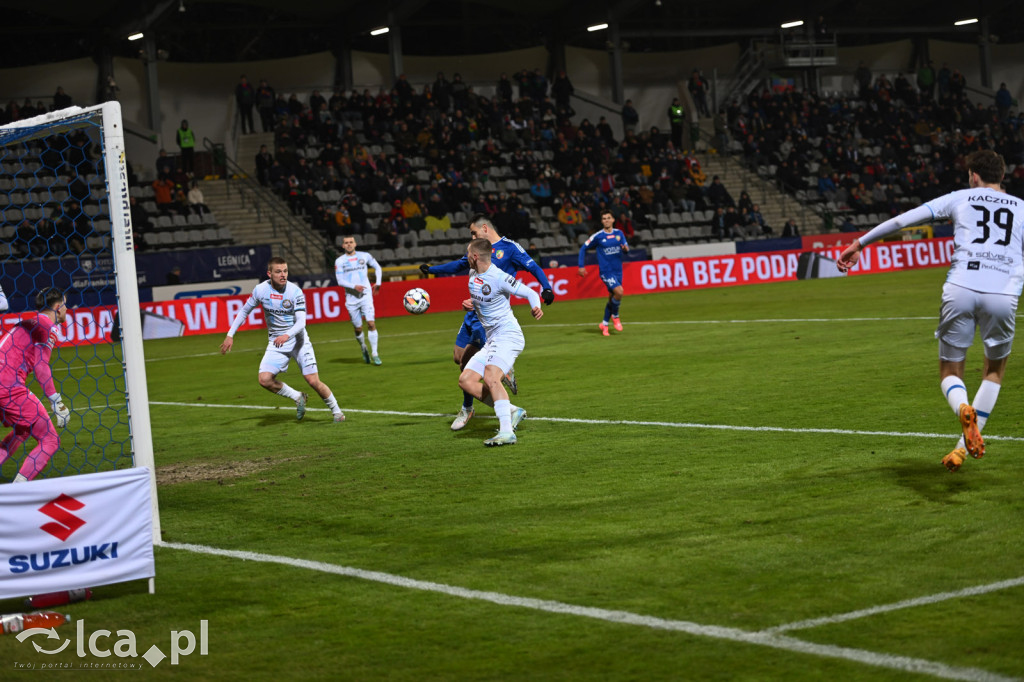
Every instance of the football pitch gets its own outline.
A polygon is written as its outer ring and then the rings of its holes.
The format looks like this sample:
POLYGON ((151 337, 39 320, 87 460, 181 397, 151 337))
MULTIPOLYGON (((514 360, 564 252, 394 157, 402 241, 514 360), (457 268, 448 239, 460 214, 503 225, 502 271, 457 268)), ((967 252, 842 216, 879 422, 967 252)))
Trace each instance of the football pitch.
MULTIPOLYGON (((120 629, 134 632, 140 657, 153 644, 168 654, 173 632, 208 630, 204 649, 153 666, 142 659, 38 653, 12 637, 0 636, 0 679, 38 679, 43 664, 133 663, 148 677, 202 680, 998 680, 1024 678, 1024 371, 1011 359, 1000 398, 986 428, 987 454, 951 475, 939 461, 955 444, 959 425, 940 392, 934 330, 944 269, 627 297, 621 309, 625 330, 605 339, 598 331, 604 300, 555 302, 538 322, 517 306, 527 345, 516 366, 520 394, 511 400, 529 411, 514 447, 484 448, 498 424, 486 406, 457 434, 448 429, 461 400, 451 349, 461 313, 379 319, 381 367, 364 364, 348 323, 310 326, 321 374, 348 416, 338 425, 315 395, 304 421, 296 422, 293 404, 258 387, 255 374, 266 343, 265 331, 240 332, 230 355, 219 355, 220 335, 146 342, 146 354, 164 546, 156 548, 156 593, 149 595, 143 582, 96 588, 94 601, 62 607, 112 651, 120 629)), ((968 354, 967 387, 972 396, 980 381, 979 343, 968 354)), ((293 366, 282 378, 295 389, 309 390, 293 366)), ((66 638, 74 637, 74 623, 57 629, 66 638)), ((8 600, 0 612, 23 610, 8 600)))

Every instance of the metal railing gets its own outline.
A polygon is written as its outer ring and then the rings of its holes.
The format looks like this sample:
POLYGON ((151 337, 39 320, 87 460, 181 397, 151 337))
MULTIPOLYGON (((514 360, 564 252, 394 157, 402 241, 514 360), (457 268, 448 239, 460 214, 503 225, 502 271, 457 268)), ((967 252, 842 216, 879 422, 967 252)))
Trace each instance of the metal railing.
POLYGON ((311 227, 302 219, 292 214, 289 208, 272 192, 261 185, 224 152, 223 147, 204 137, 203 142, 205 148, 211 152, 218 163, 223 163, 226 171, 224 175, 225 189, 227 195, 237 194, 243 207, 251 207, 256 211, 256 223, 269 223, 274 242, 297 274, 321 273, 325 270, 325 260, 326 242, 312 231, 311 227))

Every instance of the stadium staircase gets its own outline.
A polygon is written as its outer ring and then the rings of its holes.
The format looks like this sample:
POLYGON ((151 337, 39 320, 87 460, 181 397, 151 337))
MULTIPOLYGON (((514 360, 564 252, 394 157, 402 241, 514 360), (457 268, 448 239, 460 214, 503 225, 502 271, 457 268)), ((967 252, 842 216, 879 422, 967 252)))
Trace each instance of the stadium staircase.
MULTIPOLYGON (((323 237, 316 233, 306 221, 292 214, 287 205, 271 192, 258 184, 254 175, 233 160, 227 159, 228 172, 223 180, 205 182, 204 187, 205 202, 217 216, 218 224, 229 227, 235 242, 239 244, 269 244, 276 255, 281 255, 289 261, 290 269, 294 274, 315 274, 325 271, 325 255, 327 244, 323 237)), ((252 138, 260 138, 262 134, 242 136, 239 146, 240 154, 247 154, 252 166, 260 144, 265 142, 254 141, 256 149, 250 156, 241 142, 252 138)), ((203 144, 213 145, 208 139, 203 144)))
POLYGON ((713 177, 718 175, 733 199, 738 202, 743 191, 747 192, 754 203, 759 205, 766 224, 772 227, 776 236, 780 236, 783 225, 791 218, 795 219, 803 234, 814 234, 823 231, 823 223, 820 216, 787 193, 779 190, 772 178, 764 178, 744 166, 736 155, 742 153, 742 146, 737 140, 732 142, 728 154, 715 149, 712 142, 713 122, 710 118, 700 121, 702 129, 702 139, 698 146, 698 159, 707 177, 705 187, 709 186, 713 177))

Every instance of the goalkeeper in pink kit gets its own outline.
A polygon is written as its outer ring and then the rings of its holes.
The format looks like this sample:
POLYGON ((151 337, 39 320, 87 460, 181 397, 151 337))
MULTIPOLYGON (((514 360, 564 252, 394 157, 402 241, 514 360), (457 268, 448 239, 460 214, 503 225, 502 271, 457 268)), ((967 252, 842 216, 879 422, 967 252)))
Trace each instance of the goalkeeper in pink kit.
POLYGON ((67 308, 64 293, 54 288, 45 288, 37 294, 36 301, 39 311, 35 316, 22 320, 0 339, 0 421, 13 429, 0 444, 0 465, 31 436, 37 441, 37 446, 27 455, 13 482, 30 481, 45 467, 59 447, 59 439, 56 429, 42 403, 27 387, 27 374, 32 371, 50 401, 58 426, 65 427, 71 414, 54 384, 49 363, 56 338, 55 325, 65 322, 67 308))

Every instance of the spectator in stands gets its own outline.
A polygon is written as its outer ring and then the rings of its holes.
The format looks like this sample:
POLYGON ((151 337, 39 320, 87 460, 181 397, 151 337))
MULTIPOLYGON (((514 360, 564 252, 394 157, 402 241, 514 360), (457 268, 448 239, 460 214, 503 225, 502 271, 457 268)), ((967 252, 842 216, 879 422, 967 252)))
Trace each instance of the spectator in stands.
POLYGON ((261 122, 262 131, 265 133, 272 132, 274 128, 275 104, 277 97, 275 90, 269 85, 265 79, 261 79, 255 93, 255 104, 258 110, 261 122))
POLYGON ((433 101, 437 108, 442 113, 447 113, 451 107, 451 101, 452 87, 450 82, 445 78, 444 73, 439 71, 430 91, 432 96, 433 101))
POLYGON ((169 214, 173 205, 175 184, 165 173, 161 173, 158 178, 152 184, 154 191, 154 200, 159 210, 164 214, 169 214))
POLYGON ((527 254, 532 259, 539 265, 541 264, 541 255, 537 246, 536 243, 531 241, 525 250, 527 254))
POLYGON ((189 126, 189 122, 183 119, 178 130, 176 132, 176 141, 180 151, 180 164, 182 171, 190 176, 194 175, 195 165, 195 135, 193 130, 189 126))
POLYGON ((557 219, 560 225, 562 231, 571 243, 575 244, 577 231, 584 221, 582 214, 576 206, 570 201, 567 200, 562 203, 557 215, 557 219))
POLYGON ((402 213, 405 220, 409 226, 410 230, 416 230, 425 229, 426 225, 422 210, 420 206, 411 195, 407 195, 401 205, 402 213))
POLYGON ((936 76, 936 81, 938 88, 939 100, 940 104, 949 98, 952 73, 946 63, 943 63, 936 76))
POLYGON ((754 204, 750 210, 746 215, 746 224, 749 226, 755 226, 760 233, 764 235, 773 235, 773 229, 765 223, 765 220, 758 204, 754 204))
POLYGON ((735 202, 721 181, 718 175, 713 176, 711 185, 707 189, 707 201, 714 207, 735 207, 735 202))
POLYGON ((858 86, 858 97, 862 99, 866 99, 870 91, 872 76, 871 70, 866 66, 865 62, 860 61, 857 68, 854 73, 854 79, 858 86))
POLYGON ((165 285, 178 285, 182 284, 181 273, 181 269, 179 266, 175 266, 166 274, 165 281, 165 285))
POLYGON ((725 112, 719 111, 714 117, 713 121, 714 129, 714 139, 716 148, 719 154, 725 154, 729 152, 730 146, 730 140, 727 121, 725 112))
POLYGON ((917 73, 916 80, 918 88, 923 98, 928 101, 933 100, 936 81, 936 76, 932 60, 922 64, 917 73))
POLYGON ((65 93, 63 87, 58 86, 53 97, 53 110, 60 110, 72 106, 72 100, 71 96, 65 93))
POLYGON ((1007 87, 1004 81, 995 95, 995 104, 997 108, 999 123, 1005 123, 1008 119, 1010 110, 1013 105, 1013 98, 1007 87))
POLYGON ((800 230, 794 218, 790 218, 785 224, 782 231, 782 237, 796 237, 800 236, 800 230))
POLYGON ((190 188, 187 194, 187 199, 191 212, 200 216, 210 213, 209 207, 205 204, 205 198, 197 180, 193 180, 190 188))
POLYGON ((404 247, 407 243, 414 249, 418 244, 418 237, 417 233, 411 230, 405 221, 403 216, 400 212, 389 221, 390 230, 390 234, 393 238, 394 248, 404 247))
POLYGON ((707 93, 709 89, 709 84, 698 69, 694 69, 688 79, 687 88, 694 102, 695 108, 700 115, 707 116, 711 116, 707 104, 707 93))
POLYGON ((536 204, 540 206, 551 206, 553 201, 551 185, 547 178, 542 175, 536 178, 530 188, 530 194, 533 198, 536 204))
POLYGON ((130 197, 129 202, 129 211, 133 229, 141 234, 147 232, 153 227, 148 212, 143 205, 134 197, 130 197))
POLYGON ((174 158, 169 156, 168 155, 165 149, 160 149, 158 153, 158 157, 155 163, 155 168, 157 175, 163 175, 170 177, 177 169, 177 164, 174 158))
POLYGON ((621 114, 624 132, 625 133, 634 132, 637 128, 639 124, 639 115, 632 102, 632 100, 627 99, 622 108, 621 114))
POLYGON ((23 218, 16 229, 12 246, 13 246, 15 255, 19 258, 26 258, 30 256, 40 257, 45 251, 46 246, 44 240, 37 238, 36 228, 30 220, 23 218))
POLYGON ((953 69, 949 82, 949 96, 955 101, 960 101, 965 97, 966 85, 966 81, 965 77, 961 71, 957 69, 953 69))
POLYGON ((570 98, 574 92, 574 88, 564 70, 560 70, 551 85, 551 94, 554 98, 556 107, 568 107, 570 104, 570 98))
POLYGON ((239 114, 241 130, 241 134, 254 133, 253 109, 256 99, 255 92, 252 86, 248 81, 245 75, 242 75, 235 89, 235 96, 236 104, 239 114))
POLYGON ((682 149, 682 143, 683 127, 686 119, 685 110, 680 102, 679 98, 673 98, 672 102, 668 108, 667 113, 671 130, 671 140, 673 145, 676 150, 682 149))

